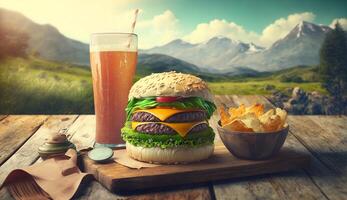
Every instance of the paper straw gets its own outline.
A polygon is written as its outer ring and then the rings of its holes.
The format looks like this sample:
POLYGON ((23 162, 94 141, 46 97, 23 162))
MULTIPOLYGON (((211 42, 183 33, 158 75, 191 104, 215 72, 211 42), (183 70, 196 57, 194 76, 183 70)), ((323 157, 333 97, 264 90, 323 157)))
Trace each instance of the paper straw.
MULTIPOLYGON (((139 10, 140 9, 136 9, 135 12, 134 20, 132 24, 131 31, 131 33, 134 33, 134 30, 136 25, 137 17, 139 10)), ((128 48, 130 48, 130 45, 132 41, 132 35, 130 35, 129 43, 128 44, 128 48)))

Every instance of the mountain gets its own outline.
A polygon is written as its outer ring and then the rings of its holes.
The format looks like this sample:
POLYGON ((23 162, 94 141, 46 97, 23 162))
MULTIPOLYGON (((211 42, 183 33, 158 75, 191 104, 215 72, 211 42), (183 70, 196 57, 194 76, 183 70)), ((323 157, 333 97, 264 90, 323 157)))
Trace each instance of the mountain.
POLYGON ((253 44, 249 44, 234 40, 224 37, 218 36, 211 39, 203 43, 197 44, 192 44, 179 39, 173 41, 167 44, 162 46, 156 47, 146 50, 142 50, 141 52, 149 54, 153 54, 158 53, 169 55, 186 61, 194 64, 207 70, 215 71, 219 71, 227 68, 228 66, 225 65, 226 61, 230 60, 241 53, 251 53, 261 51, 265 48, 263 48, 253 44))
POLYGON ((181 55, 180 52, 183 51, 185 51, 192 48, 196 46, 196 45, 186 42, 180 39, 176 39, 162 46, 157 46, 152 48, 148 50, 140 50, 140 53, 159 53, 162 51, 166 53, 166 54, 175 55, 181 55), (177 51, 180 50, 182 50, 181 51, 177 51))
MULTIPOLYGON (((178 39, 162 46, 159 46, 144 50, 139 50, 139 64, 143 63, 146 64, 144 70, 149 71, 151 67, 154 71, 169 69, 185 70, 181 65, 187 67, 186 72, 198 72, 224 74, 224 73, 233 74, 245 73, 246 74, 254 74, 258 72, 279 70, 299 65, 316 65, 319 61, 319 50, 327 32, 331 30, 329 27, 315 24, 303 21, 296 26, 283 38, 276 41, 273 45, 266 49, 251 43, 247 43, 220 36, 212 38, 202 43, 194 44, 178 39)), ((62 34, 54 27, 50 25, 41 25, 34 22, 19 13, 0 8, 0 26, 4 26, 24 32, 29 36, 29 46, 27 51, 31 54, 36 52, 43 59, 83 65, 89 65, 89 55, 88 44, 83 43, 66 37, 62 34)))
POLYGON ((284 69, 298 65, 315 65, 319 63, 319 50, 324 40, 326 33, 332 29, 326 26, 322 26, 307 22, 303 21, 296 26, 283 38, 277 41, 269 48, 265 50, 254 53, 248 54, 241 54, 235 57, 228 62, 228 66, 246 66, 250 68, 255 69, 259 71, 272 71, 284 69))
POLYGON ((168 71, 175 71, 185 73, 193 74, 207 81, 223 81, 221 80, 228 81, 232 77, 239 75, 247 76, 252 77, 257 76, 261 73, 255 70, 247 68, 234 68, 233 72, 217 73, 212 73, 204 71, 200 68, 195 65, 173 57, 162 54, 150 54, 140 53, 138 58, 138 62, 136 71, 137 77, 140 77, 152 74, 153 73, 168 71))
POLYGON ((62 34, 54 27, 48 24, 42 25, 36 23, 19 13, 0 8, 0 22, 1 26, 5 26, 9 28, 17 30, 25 33, 29 36, 28 47, 27 52, 38 54, 41 58, 49 60, 58 61, 77 64, 81 65, 85 65, 89 64, 89 45, 66 37, 62 34))
POLYGON ((296 26, 283 38, 276 41, 273 45, 266 49, 251 43, 245 43, 224 37, 215 37, 205 42, 197 44, 191 44, 178 39, 165 45, 141 51, 147 53, 159 53, 169 55, 192 63, 202 68, 202 70, 207 70, 211 72, 223 73, 228 72, 237 73, 241 69, 245 69, 259 71, 275 71, 299 65, 316 65, 319 61, 319 50, 327 32, 331 30, 329 27, 315 24, 303 21, 296 26))
POLYGON ((137 74, 144 75, 148 75, 152 73, 167 71, 176 71, 186 73, 196 74, 200 74, 201 72, 199 68, 197 66, 179 59, 169 56, 161 54, 147 54, 141 53, 143 54, 139 54, 138 61, 137 70, 137 74))

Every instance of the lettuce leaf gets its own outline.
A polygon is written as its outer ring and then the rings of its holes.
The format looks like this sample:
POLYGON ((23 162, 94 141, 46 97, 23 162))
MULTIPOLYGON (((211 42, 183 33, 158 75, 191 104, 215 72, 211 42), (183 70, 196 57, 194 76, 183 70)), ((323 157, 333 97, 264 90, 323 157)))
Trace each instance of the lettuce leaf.
POLYGON ((149 98, 145 98, 141 99, 133 98, 132 99, 128 101, 128 104, 126 108, 127 120, 130 120, 131 115, 135 110, 152 108, 158 106, 164 106, 173 107, 179 109, 191 109, 198 108, 206 111, 209 120, 216 108, 215 104, 211 102, 205 100, 199 97, 193 97, 185 98, 181 100, 173 102, 167 103, 162 103, 156 102, 155 97, 151 97, 149 98))
POLYGON ((186 137, 182 137, 177 134, 172 135, 164 134, 151 134, 141 133, 134 130, 127 126, 126 126, 121 129, 122 138, 133 145, 136 146, 148 147, 148 148, 152 147, 169 148, 181 146, 196 147, 209 144, 213 144, 215 134, 209 126, 206 130, 199 132, 193 133, 189 133, 186 137))

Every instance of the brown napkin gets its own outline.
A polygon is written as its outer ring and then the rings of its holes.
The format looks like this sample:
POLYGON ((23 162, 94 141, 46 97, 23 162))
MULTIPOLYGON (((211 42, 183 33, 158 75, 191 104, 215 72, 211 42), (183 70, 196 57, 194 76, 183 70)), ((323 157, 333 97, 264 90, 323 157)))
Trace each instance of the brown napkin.
POLYGON ((37 200, 44 199, 53 199, 62 200, 71 199, 77 190, 82 180, 92 178, 86 173, 82 173, 77 166, 77 152, 73 149, 69 149, 65 155, 54 157, 28 167, 14 170, 9 174, 0 188, 7 187, 11 194, 16 199, 33 199, 37 200))

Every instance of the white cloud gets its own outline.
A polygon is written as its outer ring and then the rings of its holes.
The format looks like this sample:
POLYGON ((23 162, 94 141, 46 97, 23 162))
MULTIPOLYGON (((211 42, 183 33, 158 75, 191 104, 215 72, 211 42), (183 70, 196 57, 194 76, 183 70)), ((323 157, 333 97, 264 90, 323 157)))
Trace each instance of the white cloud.
POLYGON ((183 38, 183 39, 192 43, 197 43, 205 41, 215 36, 225 36, 235 40, 238 40, 246 42, 251 42, 257 39, 258 35, 254 32, 250 32, 246 31, 243 27, 233 22, 229 22, 223 19, 223 20, 218 19, 214 19, 208 23, 204 23, 198 24, 194 30, 183 38))
POLYGON ((146 38, 139 38, 139 47, 142 48, 148 48, 157 45, 161 45, 169 42, 173 40, 174 39, 178 38, 180 32, 179 31, 178 23, 179 21, 173 13, 172 11, 168 10, 167 10, 162 13, 153 17, 152 19, 148 20, 139 21, 137 26, 136 29, 140 36, 142 35, 146 38))
POLYGON ((332 28, 335 28, 335 25, 338 21, 339 23, 344 30, 347 30, 347 18, 336 18, 338 19, 334 19, 329 26, 332 28))
MULTIPOLYGON (((76 0, 62 0, 58 1, 50 0, 34 0, 26 1, 0 0, 0 7, 20 12, 34 21, 41 24, 48 23, 56 27, 65 35, 71 38, 77 39, 88 43, 90 38, 90 34, 96 32, 130 32, 132 23, 134 16, 134 10, 129 6, 129 2, 135 2, 139 0, 103 0, 102 3, 96 1, 76 0)), ((176 38, 181 38, 193 43, 203 42, 215 36, 225 36, 235 40, 239 40, 245 42, 252 42, 264 46, 269 46, 275 41, 283 37, 297 24, 304 20, 312 22, 316 16, 310 12, 292 14, 284 18, 277 19, 263 30, 261 34, 247 30, 242 26, 234 22, 221 19, 215 19, 205 23, 198 24, 192 32, 183 35, 181 31, 179 21, 171 10, 167 10, 147 20, 143 20, 142 18, 145 11, 141 10, 140 11, 135 31, 139 36, 139 48, 149 48, 158 45, 162 45, 176 38)), ((332 27, 338 19, 343 28, 347 29, 347 18, 333 19, 331 25, 332 27)))
POLYGON ((305 12, 303 13, 297 13, 289 15, 287 18, 281 18, 276 20, 272 23, 263 29, 262 33, 258 34, 252 31, 248 31, 243 27, 233 22, 229 22, 225 20, 215 19, 207 23, 198 24, 194 30, 182 38, 185 40, 193 43, 197 43, 205 41, 215 36, 219 36, 219 35, 231 38, 231 39, 238 40, 245 42, 253 42, 260 45, 265 46, 269 46, 279 39, 283 38, 286 35, 299 23, 302 21, 312 22, 316 16, 310 12, 305 12))
POLYGON ((286 35, 299 23, 302 21, 306 21, 311 22, 314 20, 315 16, 313 13, 309 12, 306 12, 302 13, 297 13, 289 15, 287 18, 282 18, 278 19, 271 24, 266 27, 262 32, 262 34, 260 38, 259 37, 259 42, 261 45, 268 46, 279 39, 283 38, 286 35))
POLYGON ((58 28, 60 32, 69 37, 80 40, 84 42, 89 42, 91 33, 98 32, 127 32, 131 30, 131 24, 133 19, 134 11, 128 7, 129 0, 104 0, 101 2, 97 1, 79 0, 61 0, 57 1, 51 0, 32 0, 28 1, 0 0, 0 7, 6 8, 11 10, 18 11, 34 21, 41 24, 49 23, 58 28))

